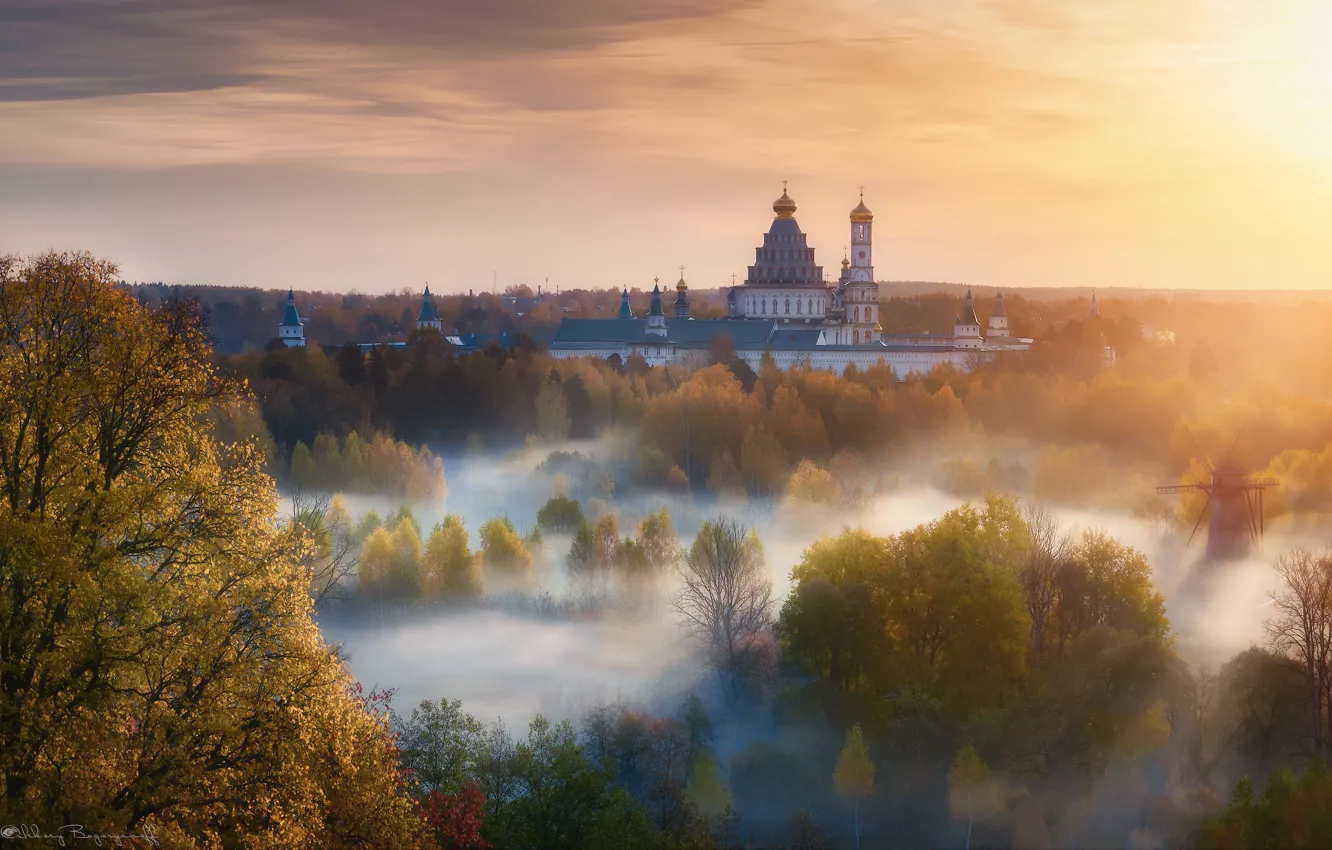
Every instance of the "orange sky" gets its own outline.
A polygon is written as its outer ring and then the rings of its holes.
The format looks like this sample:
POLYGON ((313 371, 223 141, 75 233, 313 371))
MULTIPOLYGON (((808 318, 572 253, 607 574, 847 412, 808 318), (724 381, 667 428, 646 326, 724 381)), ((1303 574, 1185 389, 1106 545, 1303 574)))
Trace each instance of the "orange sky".
POLYGON ((797 216, 829 271, 837 266, 859 184, 875 213, 879 278, 965 281, 985 285, 1109 285, 1238 288, 1326 288, 1332 278, 1332 4, 1324 0, 829 0, 819 3, 784 0, 385 0, 11 0, 0 7, 0 250, 84 247, 120 261, 129 279, 375 291, 430 282, 438 291, 529 284, 650 287, 654 275, 673 281, 681 263, 694 286, 717 286, 744 274, 784 178, 801 207, 797 216))

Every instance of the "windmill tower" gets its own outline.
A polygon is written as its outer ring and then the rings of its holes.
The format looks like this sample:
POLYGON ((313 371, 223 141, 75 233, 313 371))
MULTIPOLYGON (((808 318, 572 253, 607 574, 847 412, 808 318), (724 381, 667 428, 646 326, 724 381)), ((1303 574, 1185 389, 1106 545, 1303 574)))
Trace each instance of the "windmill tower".
POLYGON ((1158 494, 1177 494, 1189 492, 1206 493, 1206 501, 1189 537, 1190 545, 1200 529, 1204 520, 1208 519, 1207 561, 1239 559, 1246 555, 1255 542, 1261 540, 1264 531, 1263 494, 1265 489, 1279 485, 1279 479, 1253 477, 1230 459, 1230 452, 1221 465, 1217 466, 1202 452, 1210 477, 1210 481, 1157 487, 1158 494))

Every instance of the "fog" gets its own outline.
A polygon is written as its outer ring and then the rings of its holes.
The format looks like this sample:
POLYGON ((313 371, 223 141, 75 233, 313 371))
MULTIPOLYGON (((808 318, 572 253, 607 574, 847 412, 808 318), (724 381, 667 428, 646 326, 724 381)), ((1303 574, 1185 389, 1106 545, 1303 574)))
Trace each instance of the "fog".
MULTIPOLYGON (((519 593, 489 594, 475 607, 435 609, 364 606, 358 617, 326 612, 320 620, 328 641, 342 646, 354 674, 367 685, 396 688, 395 704, 401 711, 425 699, 461 699, 469 712, 522 727, 538 712, 556 719, 576 719, 591 705, 611 701, 664 711, 695 687, 704 673, 667 603, 675 582, 668 576, 629 609, 615 602, 616 590, 571 583, 563 565, 571 539, 547 536, 533 568, 534 585, 519 593), (536 602, 545 593, 558 601, 598 595, 611 603, 572 617, 540 613, 536 602)), ((666 505, 686 547, 706 518, 728 514, 755 528, 763 543, 779 607, 791 588, 791 570, 813 541, 851 527, 886 536, 929 521, 968 501, 917 481, 870 497, 856 508, 818 509, 644 491, 601 493, 577 475, 542 467, 552 448, 528 448, 505 455, 458 455, 445 457, 449 493, 444 501, 412 507, 426 531, 449 512, 462 516, 477 548, 476 529, 489 518, 507 515, 522 532, 533 528, 538 508, 556 492, 581 498, 590 515, 614 511, 626 535, 647 512, 666 505)), ((1147 554, 1166 604, 1180 652, 1195 667, 1212 670, 1236 653, 1263 640, 1266 611, 1274 585, 1271 558, 1294 545, 1319 545, 1309 535, 1277 531, 1243 563, 1202 564, 1202 540, 1187 548, 1179 535, 1124 512, 1053 507, 1062 525, 1073 531, 1098 528, 1147 554)), ((613 437, 560 448, 576 453, 623 479, 626 442, 613 437)), ((362 496, 343 497, 354 517, 373 509, 384 515, 397 511, 399 503, 362 496)))

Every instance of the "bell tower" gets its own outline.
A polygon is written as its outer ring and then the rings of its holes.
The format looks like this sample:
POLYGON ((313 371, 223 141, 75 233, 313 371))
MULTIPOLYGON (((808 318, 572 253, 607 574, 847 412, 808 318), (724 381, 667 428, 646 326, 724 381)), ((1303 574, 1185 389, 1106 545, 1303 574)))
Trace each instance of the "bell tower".
POLYGON ((850 280, 869 282, 874 281, 872 246, 873 213, 864 203, 862 186, 859 204, 850 213, 851 231, 850 280))

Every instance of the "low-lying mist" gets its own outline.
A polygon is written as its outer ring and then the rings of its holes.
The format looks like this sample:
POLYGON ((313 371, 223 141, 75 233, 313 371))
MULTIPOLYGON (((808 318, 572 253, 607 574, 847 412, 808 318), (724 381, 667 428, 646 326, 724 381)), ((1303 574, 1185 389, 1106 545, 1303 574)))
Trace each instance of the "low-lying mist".
MULTIPOLYGON (((611 700, 660 709, 691 689, 703 674, 668 603, 677 581, 671 574, 634 593, 632 607, 617 603, 618 587, 593 588, 571 579, 564 565, 571 538, 552 534, 543 540, 530 585, 518 591, 490 592, 476 604, 435 608, 363 605, 355 618, 336 610, 320 615, 327 640, 342 645, 354 674, 364 682, 397 689, 397 705, 407 708, 422 699, 459 698, 475 713, 521 725, 538 712, 557 719, 576 718, 590 705, 611 700), (607 604, 580 607, 578 616, 542 608, 543 594, 557 602, 595 596, 607 604)), ((893 476, 894 487, 841 507, 741 500, 640 489, 606 488, 599 476, 623 477, 624 439, 613 437, 558 447, 531 447, 503 455, 471 454, 445 458, 449 492, 445 501, 411 506, 425 530, 450 513, 461 516, 472 534, 489 518, 507 515, 521 532, 533 528, 538 508, 555 493, 581 497, 591 516, 614 511, 626 531, 642 516, 662 506, 671 511, 682 545, 687 547, 703 521, 724 513, 755 529, 762 541, 778 607, 791 588, 791 572, 810 543, 852 527, 885 537, 928 522, 968 500, 911 477, 893 476)), ((1147 554, 1157 586, 1165 596, 1178 648, 1189 663, 1206 670, 1263 639, 1266 609, 1274 583, 1270 565, 1275 554, 1296 545, 1319 546, 1309 532, 1273 532, 1244 562, 1205 564, 1200 539, 1188 548, 1175 529, 1122 511, 1049 505, 1068 530, 1099 529, 1147 554)), ((396 501, 361 495, 342 497, 354 517, 372 510, 386 516, 401 507, 396 501)))

